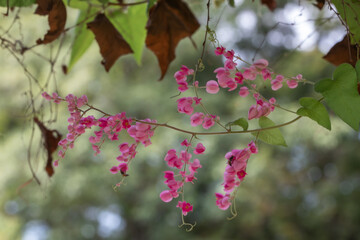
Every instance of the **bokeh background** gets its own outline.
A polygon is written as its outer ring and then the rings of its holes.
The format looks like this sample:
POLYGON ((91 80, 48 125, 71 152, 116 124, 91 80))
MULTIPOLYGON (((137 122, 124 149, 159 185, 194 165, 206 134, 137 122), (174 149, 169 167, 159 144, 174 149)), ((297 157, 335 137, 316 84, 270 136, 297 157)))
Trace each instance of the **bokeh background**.
MULTIPOLYGON (((221 191, 222 176, 226 163, 224 156, 231 149, 244 147, 252 139, 252 135, 207 136, 199 139, 207 147, 206 154, 199 157, 203 167, 199 170, 195 184, 186 185, 186 200, 194 204, 194 210, 185 219, 197 225, 190 233, 177 226, 181 223, 180 211, 176 207, 177 200, 165 204, 159 198, 159 193, 165 189, 163 171, 168 170, 163 158, 169 148, 181 149, 179 143, 188 136, 166 129, 157 129, 149 147, 140 147, 125 184, 115 192, 112 186, 120 180, 120 176, 110 174, 108 169, 116 163, 117 143, 106 143, 100 156, 94 156, 85 134, 56 169, 54 177, 48 178, 44 170, 46 154, 42 151, 40 133, 36 128, 30 153, 32 165, 41 182, 40 186, 32 181, 27 159, 32 124, 28 115, 29 89, 33 87, 37 106, 43 108, 42 120, 58 119, 47 127, 58 130, 65 135, 67 114, 65 104, 55 107, 41 101, 33 81, 29 81, 19 63, 6 49, 2 48, 0 62, 0 167, 0 239, 40 240, 45 239, 300 239, 360 239, 360 166, 359 135, 331 113, 332 131, 328 131, 309 119, 304 119, 281 129, 289 147, 271 146, 260 142, 259 153, 249 160, 247 177, 240 187, 237 196, 237 217, 229 221, 231 214, 216 207, 214 193, 221 191)), ((254 59, 267 58, 275 71, 291 77, 301 73, 307 79, 315 82, 330 77, 335 68, 321 58, 332 46, 343 38, 346 30, 326 7, 320 11, 308 1, 278 1, 278 8, 271 12, 257 1, 235 1, 236 8, 230 8, 226 2, 218 1, 211 8, 210 27, 216 30, 218 41, 229 49, 233 48, 242 58, 250 62, 254 59)), ((142 65, 138 66, 131 55, 120 58, 108 74, 100 64, 101 58, 96 43, 66 76, 61 71, 61 65, 68 61, 73 32, 67 33, 48 88, 57 91, 63 96, 68 94, 87 95, 91 104, 110 113, 126 111, 128 116, 153 119, 189 129, 189 117, 177 113, 175 99, 171 97, 177 94, 176 83, 172 76, 182 64, 194 67, 200 55, 206 21, 206 1, 187 1, 203 26, 192 36, 197 48, 187 39, 181 41, 176 51, 177 56, 163 82, 156 81, 160 75, 155 56, 149 50, 144 50, 142 65)), ((201 94, 207 107, 225 123, 247 115, 246 109, 253 103, 233 93, 222 92, 216 95, 201 94)), ((15 40, 19 38, 30 45, 47 32, 47 18, 33 15, 34 7, 22 8, 11 34, 15 40)), ((50 46, 39 47, 22 57, 23 65, 44 85, 49 75, 49 63, 38 55, 50 56, 55 54, 60 43, 56 42, 50 46)), ((299 108, 298 99, 303 96, 316 96, 311 85, 292 90, 286 87, 274 93, 264 88, 265 94, 275 96, 282 106, 295 110, 299 108)), ((222 65, 222 59, 213 55, 213 46, 208 43, 204 58, 205 70, 197 75, 201 85, 215 77, 213 70, 222 65)), ((270 117, 278 124, 295 118, 289 113, 277 109, 270 117)), ((0 27, 3 34, 12 22, 15 11, 8 18, 2 17, 0 27)), ((69 9, 67 26, 75 24, 77 11, 69 9)), ((123 134, 120 141, 130 141, 123 134)))

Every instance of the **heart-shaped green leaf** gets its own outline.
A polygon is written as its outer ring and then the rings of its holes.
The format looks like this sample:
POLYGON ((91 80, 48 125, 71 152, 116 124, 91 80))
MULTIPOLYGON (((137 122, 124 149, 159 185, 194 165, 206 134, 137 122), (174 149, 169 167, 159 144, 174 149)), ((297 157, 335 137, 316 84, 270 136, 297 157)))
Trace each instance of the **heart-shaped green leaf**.
POLYGON ((317 100, 313 98, 309 97, 303 97, 305 98, 301 98, 299 102, 301 106, 304 106, 302 108, 298 109, 297 113, 301 116, 309 117, 311 119, 315 121, 320 125, 328 129, 329 130, 331 130, 331 123, 329 117, 329 115, 324 105, 317 100))
MULTIPOLYGON (((274 129, 265 130, 257 132, 251 133, 259 139, 266 143, 274 145, 288 146, 287 145, 284 138, 283 137, 281 132, 278 128, 274 128, 274 129)), ((259 120, 259 126, 262 128, 266 128, 275 126, 275 124, 273 121, 266 117, 260 117, 259 120)))
POLYGON ((355 130, 358 131, 359 129, 360 117, 360 95, 358 91, 357 80, 357 74, 354 68, 349 64, 343 64, 335 69, 333 76, 333 80, 327 79, 322 80, 315 85, 315 90, 323 95, 327 104, 341 119, 355 130))

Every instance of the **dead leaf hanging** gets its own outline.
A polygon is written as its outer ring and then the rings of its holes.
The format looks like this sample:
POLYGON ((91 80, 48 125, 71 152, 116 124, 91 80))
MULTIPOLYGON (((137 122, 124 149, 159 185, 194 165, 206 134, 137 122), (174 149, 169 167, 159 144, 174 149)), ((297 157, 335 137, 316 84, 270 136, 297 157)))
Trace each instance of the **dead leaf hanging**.
POLYGON ((58 142, 60 141, 62 136, 59 132, 55 130, 51 130, 47 129, 41 121, 36 117, 34 117, 34 121, 39 127, 42 134, 44 148, 46 149, 47 153, 47 161, 45 169, 49 177, 51 177, 54 173, 53 164, 53 160, 52 155, 56 150, 58 146, 58 142))
POLYGON ((98 14, 95 19, 91 22, 87 24, 88 28, 94 33, 96 40, 100 48, 100 52, 103 58, 102 62, 107 72, 119 57, 123 55, 128 54, 133 52, 128 44, 121 35, 111 23, 104 14, 98 14))
POLYGON ((346 34, 342 41, 339 42, 334 45, 330 50, 323 58, 329 62, 337 66, 343 63, 350 63, 354 68, 357 60, 357 50, 355 45, 349 45, 349 39, 346 34))
POLYGON ((37 0, 38 7, 35 11, 35 14, 42 15, 48 15, 48 20, 50 28, 44 37, 44 39, 39 39, 37 40, 37 44, 46 44, 51 42, 57 39, 63 31, 65 26, 67 16, 66 9, 66 8, 62 0, 37 0))
POLYGON ((196 18, 186 4, 180 0, 175 1, 173 0, 159 0, 150 10, 149 15, 149 19, 146 27, 148 31, 146 39, 146 45, 157 57, 161 71, 161 76, 160 81, 164 76, 170 63, 175 57, 175 50, 177 45, 181 39, 191 36, 200 26, 196 18))

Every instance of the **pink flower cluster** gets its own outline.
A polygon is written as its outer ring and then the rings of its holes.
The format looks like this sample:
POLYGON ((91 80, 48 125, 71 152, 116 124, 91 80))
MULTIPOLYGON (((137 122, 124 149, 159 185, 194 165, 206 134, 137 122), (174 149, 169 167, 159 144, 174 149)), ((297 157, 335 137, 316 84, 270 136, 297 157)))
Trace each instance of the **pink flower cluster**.
POLYGON ((189 97, 185 97, 177 100, 178 104, 178 112, 188 114, 186 115, 191 115, 190 122, 191 120, 191 125, 195 127, 196 126, 202 125, 204 129, 209 129, 216 123, 214 122, 219 120, 219 117, 211 114, 205 114, 201 112, 195 112, 192 116, 191 114, 193 113, 194 109, 192 105, 194 100, 196 105, 200 104, 201 99, 195 97, 193 98, 189 97))
MULTIPOLYGON (((283 85, 284 76, 278 74, 273 80, 272 77, 273 73, 268 68, 268 61, 264 59, 260 59, 254 62, 250 67, 244 68, 242 73, 237 71, 236 64, 233 60, 234 54, 233 50, 228 51, 222 46, 215 49, 215 53, 217 56, 224 55, 226 59, 224 67, 220 67, 215 70, 217 80, 220 87, 225 88, 229 88, 229 91, 233 91, 237 88, 237 84, 243 84, 243 80, 255 80, 258 75, 262 76, 263 80, 271 80, 272 90, 276 91, 281 88, 283 85)), ((218 89, 217 81, 211 80, 206 84, 206 91, 212 94, 217 93, 218 89)), ((302 74, 297 75, 297 76, 287 80, 287 85, 291 88, 296 88, 298 85, 298 81, 302 80, 302 74)))
MULTIPOLYGON (((83 97, 78 98, 70 93, 65 99, 60 98, 57 93, 53 93, 52 96, 45 92, 41 95, 47 100, 54 101, 55 103, 59 103, 62 101, 66 101, 68 105, 68 111, 70 112, 70 116, 68 119, 68 133, 65 138, 59 141, 58 145, 61 146, 61 150, 58 151, 58 155, 61 159, 65 157, 65 154, 68 148, 74 148, 74 141, 88 129, 97 124, 96 120, 93 116, 83 117, 82 116, 79 108, 87 104, 88 100, 86 95, 81 96, 83 97)), ((59 160, 54 160, 54 166, 57 166, 59 160)))
POLYGON ((275 104, 276 100, 275 98, 271 98, 268 103, 266 100, 264 100, 260 99, 258 94, 254 94, 254 98, 256 99, 256 105, 252 105, 249 109, 248 114, 248 119, 250 120, 255 118, 259 118, 263 116, 267 116, 272 112, 274 111, 275 107, 273 104, 275 104))
POLYGON ((228 161, 228 165, 227 163, 224 174, 224 183, 222 184, 224 187, 225 195, 218 193, 215 194, 216 198, 216 205, 222 210, 226 210, 231 204, 231 196, 230 194, 234 191, 235 187, 239 186, 244 179, 247 174, 246 169, 248 160, 252 154, 257 154, 258 150, 254 142, 248 143, 248 147, 240 150, 239 149, 235 149, 225 155, 225 157, 228 161))
POLYGON ((102 143, 103 137, 105 134, 110 141, 115 141, 119 140, 118 136, 123 129, 128 129, 131 125, 131 119, 126 117, 126 113, 122 112, 113 116, 99 118, 96 125, 101 129, 98 131, 94 131, 95 136, 91 136, 89 137, 89 141, 92 145, 93 150, 95 151, 95 155, 99 154, 100 152, 100 146, 102 143))
POLYGON ((197 112, 193 113, 194 111, 193 105, 194 101, 196 105, 200 104, 201 100, 200 98, 194 97, 184 97, 177 100, 178 106, 177 104, 178 112, 188 114, 186 115, 191 115, 190 122, 191 122, 191 126, 197 126, 202 125, 204 129, 209 129, 216 123, 214 122, 219 120, 219 117, 209 114, 205 114, 201 112, 197 112))
MULTIPOLYGON (((141 142, 145 147, 151 144, 150 138, 154 135, 154 131, 151 125, 139 122, 136 122, 136 124, 131 126, 128 130, 127 129, 129 135, 137 142, 141 142)), ((144 120, 141 121, 152 123, 156 123, 157 122, 156 120, 146 119, 144 120)))
MULTIPOLYGON (((272 89, 273 90, 275 91, 281 88, 282 88, 283 84, 281 83, 284 81, 284 77, 281 75, 277 75, 275 79, 271 81, 272 89)), ((302 76, 303 75, 299 74, 297 76, 290 79, 286 80, 288 87, 292 89, 297 87, 298 85, 298 81, 302 80, 302 76)))
POLYGON ((174 75, 174 79, 175 78, 178 85, 178 89, 180 92, 184 92, 187 90, 188 90, 187 76, 190 75, 192 75, 194 72, 194 70, 187 67, 183 65, 180 69, 181 70, 177 71, 174 75))
POLYGON ((113 166, 110 170, 111 173, 115 174, 119 172, 124 176, 126 176, 126 172, 128 171, 128 163, 130 160, 134 158, 137 153, 136 149, 138 145, 136 144, 130 144, 126 142, 124 143, 122 143, 118 146, 119 150, 122 153, 116 158, 120 163, 120 164, 116 166, 113 166))
MULTIPOLYGON (((153 127, 145 122, 156 123, 156 120, 146 119, 132 125, 132 119, 126 117, 126 113, 124 112, 112 116, 102 117, 98 119, 91 115, 84 117, 80 108, 87 104, 88 100, 86 95, 78 98, 70 93, 65 99, 60 98, 55 92, 51 96, 45 92, 42 95, 45 99, 54 101, 55 103, 59 103, 65 100, 68 104, 68 110, 70 113, 68 129, 68 133, 65 139, 60 140, 58 145, 62 147, 58 154, 60 158, 64 158, 66 152, 68 148, 73 148, 75 140, 88 129, 94 126, 101 128, 97 131, 94 131, 94 135, 89 137, 89 140, 96 155, 100 153, 100 148, 106 137, 111 141, 115 141, 119 140, 118 136, 123 129, 137 142, 133 144, 125 143, 121 143, 119 146, 120 155, 116 158, 121 164, 114 166, 109 171, 114 174, 119 172, 124 176, 128 170, 128 162, 135 157, 138 144, 142 143, 145 147, 151 144, 150 140, 154 133, 153 127)), ((58 164, 58 159, 53 163, 56 167, 58 164)))
MULTIPOLYGON (((202 167, 200 163, 199 159, 194 159, 191 163, 192 154, 187 151, 191 146, 191 145, 186 138, 181 144, 181 145, 186 147, 186 150, 184 150, 179 153, 174 149, 170 149, 167 153, 164 159, 168 166, 172 168, 183 169, 185 170, 180 170, 178 175, 175 175, 174 171, 164 171, 164 178, 167 179, 163 182, 168 186, 169 190, 165 190, 160 193, 160 197, 162 201, 166 202, 170 202, 173 198, 177 198, 179 195, 179 189, 183 186, 185 182, 192 182, 196 179, 195 174, 198 169, 202 167), (174 179, 177 177, 181 178, 178 180, 174 179), (187 171, 185 167, 187 166, 187 171)), ((176 206, 182 209, 184 217, 188 213, 186 212, 192 211, 192 207, 189 203, 183 202, 178 202, 180 203, 176 206)), ((202 143, 198 143, 194 149, 193 154, 198 155, 204 153, 206 149, 202 143)))

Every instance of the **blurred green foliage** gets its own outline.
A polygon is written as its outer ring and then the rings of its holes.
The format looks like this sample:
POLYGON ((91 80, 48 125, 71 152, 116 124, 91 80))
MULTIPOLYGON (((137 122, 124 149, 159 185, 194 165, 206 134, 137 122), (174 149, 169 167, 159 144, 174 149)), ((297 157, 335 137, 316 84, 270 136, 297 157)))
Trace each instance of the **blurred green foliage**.
MULTIPOLYGON (((22 113, 29 97, 24 93, 28 88, 28 81, 18 64, 6 51, 2 51, 0 61, 2 76, 0 83, 0 162, 3 170, 0 176, 0 239, 218 239, 360 239, 360 167, 359 136, 340 120, 331 115, 332 131, 328 131, 309 119, 303 119, 281 130, 289 148, 259 144, 259 154, 249 159, 248 175, 239 188, 237 200, 238 217, 228 222, 231 213, 216 208, 214 192, 221 191, 222 174, 226 164, 224 154, 234 148, 243 148, 252 138, 251 134, 234 136, 212 136, 199 138, 207 148, 206 154, 200 157, 203 168, 199 169, 196 183, 186 185, 186 200, 194 204, 194 211, 185 218, 189 222, 198 222, 192 233, 177 227, 180 223, 180 210, 175 208, 177 201, 165 203, 160 200, 159 193, 167 187, 163 184, 163 171, 168 170, 163 160, 167 150, 171 148, 180 149, 180 143, 186 136, 167 129, 157 129, 152 140, 153 144, 146 148, 141 147, 130 169, 126 184, 115 192, 112 187, 121 178, 108 172, 116 161, 117 151, 116 144, 106 144, 99 156, 94 157, 86 135, 77 141, 74 147, 55 170, 55 175, 49 180, 44 170, 46 153, 41 152, 40 132, 36 131, 33 144, 32 163, 42 184, 38 186, 35 181, 27 182, 31 177, 27 162, 27 155, 31 126, 22 113)), ((183 40, 177 48, 177 58, 171 65, 168 74, 162 82, 156 81, 160 75, 155 56, 146 49, 143 53, 142 66, 138 67, 132 55, 120 59, 108 74, 99 63, 101 59, 96 45, 92 45, 90 49, 67 76, 58 73, 58 91, 63 96, 69 93, 77 95, 87 94, 91 104, 111 113, 126 111, 128 116, 156 119, 161 122, 187 127, 188 117, 177 113, 175 99, 171 97, 177 94, 175 82, 172 75, 181 65, 194 66, 201 51, 200 44, 196 50, 189 40, 183 40)), ((292 51, 283 46, 273 46, 270 41, 266 41, 259 54, 274 63, 275 71, 291 76, 302 73, 307 80, 317 81, 331 75, 334 68, 321 59, 322 53, 315 49, 308 51, 292 51)), ((230 49, 232 44, 248 56, 253 54, 257 45, 250 40, 269 31, 269 26, 261 22, 262 16, 268 18, 267 9, 254 5, 249 1, 240 6, 235 2, 236 8, 213 9, 214 19, 224 10, 221 21, 234 26, 236 16, 251 9, 258 18, 256 30, 244 38, 228 43, 230 49)), ((246 116, 250 101, 226 92, 203 96, 206 105, 226 123, 246 116)), ((279 103, 294 110, 301 108, 296 99, 306 96, 316 97, 311 86, 301 86, 296 90, 283 89, 275 94, 279 103)), ((221 59, 212 55, 212 49, 209 45, 204 59, 205 71, 198 74, 200 85, 215 77, 212 71, 222 64, 221 59)), ((30 55, 24 61, 43 84, 49 70, 40 58, 30 55)), ((51 111, 57 114, 57 122, 48 126, 66 134, 67 106, 59 105, 51 111)), ((46 32, 46 26, 39 29, 24 22, 44 21, 39 17, 23 15, 23 29, 28 29, 32 34, 24 32, 28 41, 36 39, 35 35, 46 32)), ((277 110, 270 116, 274 122, 281 123, 294 117, 290 114, 277 110)), ((203 1, 194 1, 192 7, 200 19, 204 14, 203 1)), ((194 35, 195 43, 203 42, 204 28, 194 35)), ((293 34, 290 27, 280 27, 287 37, 293 34)), ((43 104, 44 110, 48 114, 49 104, 43 104)), ((128 137, 121 135, 121 141, 130 141, 128 137)), ((264 89, 266 96, 273 95, 268 89, 264 89)), ((279 1, 280 9, 285 6, 285 1, 279 1)), ((46 46, 41 51, 46 54, 50 49, 46 46)), ((249 121, 250 128, 257 125, 249 121)), ((33 9, 22 11, 30 14, 33 9)), ((71 34, 65 44, 71 42, 71 34)))

